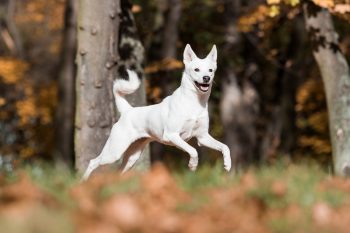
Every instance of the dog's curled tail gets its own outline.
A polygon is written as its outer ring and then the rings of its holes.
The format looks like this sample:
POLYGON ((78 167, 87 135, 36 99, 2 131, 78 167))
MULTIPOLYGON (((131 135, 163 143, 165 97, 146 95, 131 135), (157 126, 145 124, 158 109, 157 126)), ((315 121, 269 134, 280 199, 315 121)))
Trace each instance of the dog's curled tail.
POLYGON ((135 71, 127 70, 128 76, 129 76, 129 80, 119 79, 115 80, 113 86, 113 92, 117 108, 120 113, 122 113, 133 107, 125 100, 124 96, 130 94, 134 92, 138 89, 140 85, 140 81, 135 71))

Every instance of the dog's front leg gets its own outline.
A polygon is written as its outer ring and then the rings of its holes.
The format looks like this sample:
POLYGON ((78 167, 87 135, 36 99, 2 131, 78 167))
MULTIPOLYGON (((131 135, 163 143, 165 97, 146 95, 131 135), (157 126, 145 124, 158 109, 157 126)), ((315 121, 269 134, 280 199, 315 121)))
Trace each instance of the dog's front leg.
POLYGON ((189 166, 190 170, 195 171, 198 165, 198 154, 196 150, 196 149, 191 146, 181 138, 179 134, 173 133, 172 134, 168 134, 166 138, 173 144, 186 152, 190 155, 190 158, 188 166, 189 166))
POLYGON ((225 170, 230 171, 231 167, 231 160, 230 151, 227 145, 224 144, 218 141, 212 137, 209 133, 205 133, 205 134, 198 137, 197 136, 198 144, 201 145, 202 145, 215 150, 221 151, 223 155, 224 162, 224 166, 225 170))

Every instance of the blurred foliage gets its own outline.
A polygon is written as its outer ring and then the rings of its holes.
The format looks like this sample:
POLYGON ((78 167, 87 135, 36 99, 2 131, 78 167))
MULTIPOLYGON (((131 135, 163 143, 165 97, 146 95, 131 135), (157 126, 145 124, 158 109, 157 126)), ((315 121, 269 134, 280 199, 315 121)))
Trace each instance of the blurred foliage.
POLYGON ((328 118, 325 103, 325 96, 323 86, 319 84, 319 80, 314 78, 306 81, 299 89, 297 95, 297 101, 296 110, 298 114, 297 126, 300 130, 302 134, 299 138, 298 143, 300 150, 304 152, 307 151, 312 152, 313 150, 316 154, 321 155, 319 159, 323 162, 326 162, 324 156, 325 156, 331 153, 331 147, 329 139, 328 118))
POLYGON ((183 64, 182 61, 170 58, 165 58, 164 60, 158 61, 151 64, 145 67, 145 73, 148 74, 155 73, 163 71, 169 71, 183 68, 183 64))
POLYGON ((20 160, 36 157, 48 158, 50 156, 53 144, 53 137, 54 129, 53 124, 55 108, 57 100, 57 84, 55 80, 61 45, 65 1, 43 0, 33 0, 29 1, 16 1, 15 9, 15 13, 12 20, 15 22, 24 50, 23 58, 14 57, 0 38, 0 43, 1 51, 5 51, 0 57, 0 156, 4 156, 13 155, 13 159, 20 160))

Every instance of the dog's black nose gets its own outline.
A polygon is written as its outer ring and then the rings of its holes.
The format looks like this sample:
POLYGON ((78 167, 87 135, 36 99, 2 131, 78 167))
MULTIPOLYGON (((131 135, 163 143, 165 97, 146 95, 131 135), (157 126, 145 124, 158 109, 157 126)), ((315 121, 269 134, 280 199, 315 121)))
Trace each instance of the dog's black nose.
POLYGON ((206 83, 208 83, 210 81, 210 77, 208 76, 204 76, 203 78, 203 82, 206 83))

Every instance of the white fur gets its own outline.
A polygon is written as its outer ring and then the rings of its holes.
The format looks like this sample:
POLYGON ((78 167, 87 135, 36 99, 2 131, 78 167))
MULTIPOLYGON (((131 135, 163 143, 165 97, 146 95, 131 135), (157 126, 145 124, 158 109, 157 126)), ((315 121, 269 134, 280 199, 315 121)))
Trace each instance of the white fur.
POLYGON ((112 128, 111 133, 100 155, 90 161, 89 165, 82 179, 87 179, 93 170, 100 165, 113 163, 123 157, 123 154, 127 161, 123 171, 124 172, 130 169, 140 157, 145 146, 152 141, 157 141, 164 144, 175 146, 183 150, 189 154, 190 158, 188 166, 192 170, 196 170, 198 163, 198 154, 196 150, 186 142, 193 137, 197 138, 199 144, 222 152, 224 161, 224 167, 228 172, 231 168, 231 160, 229 148, 224 144, 211 137, 208 132, 209 126, 208 105, 208 101, 216 68, 217 52, 215 44, 211 51, 205 59, 199 59, 188 44, 184 51, 184 62, 185 66, 180 87, 175 90, 173 94, 165 98, 161 103, 153 105, 141 107, 132 107, 124 98, 124 94, 130 94, 138 88, 139 84, 139 80, 135 72, 128 71, 129 77, 129 81, 123 80, 119 80, 114 83, 113 90, 115 97, 117 107, 121 114, 119 121, 112 128), (205 76, 207 80, 207 85, 204 85, 205 76))
POLYGON ((140 81, 136 73, 132 71, 128 70, 127 71, 129 78, 129 80, 125 80, 121 79, 116 80, 113 85, 113 91, 118 111, 121 113, 132 108, 132 106, 122 97, 124 96, 132 93, 138 89, 140 85, 140 81))

